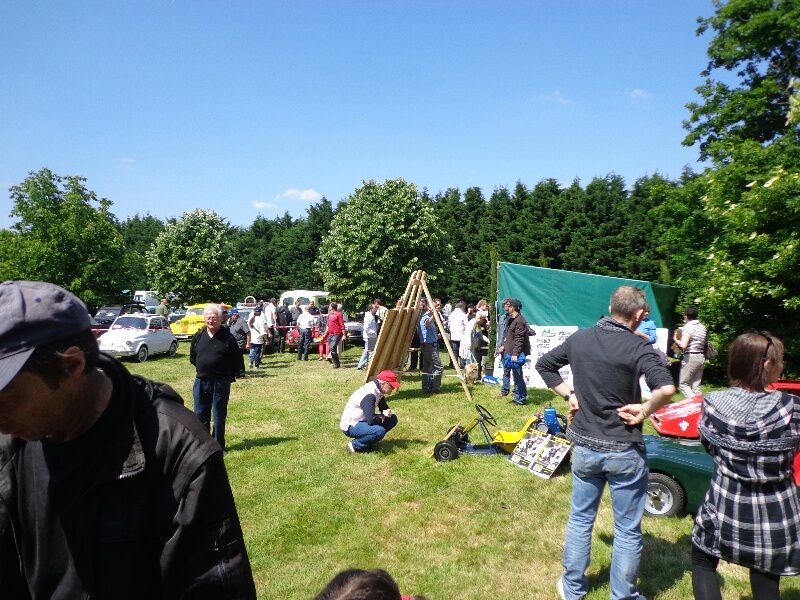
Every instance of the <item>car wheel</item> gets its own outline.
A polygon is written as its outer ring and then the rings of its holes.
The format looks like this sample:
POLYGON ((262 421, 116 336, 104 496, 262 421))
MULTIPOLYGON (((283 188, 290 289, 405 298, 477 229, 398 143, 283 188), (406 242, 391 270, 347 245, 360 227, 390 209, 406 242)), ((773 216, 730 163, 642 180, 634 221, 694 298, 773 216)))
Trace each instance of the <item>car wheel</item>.
POLYGON ((459 455, 457 446, 451 440, 443 440, 436 444, 434 451, 434 458, 440 462, 447 462, 456 459, 459 455))
POLYGON ((645 512, 648 516, 655 517, 664 517, 673 516, 682 513, 684 509, 686 497, 683 489, 680 484, 670 477, 660 473, 651 473, 649 477, 645 507, 645 512))
POLYGON ((136 360, 141 363, 146 361, 149 357, 149 353, 148 349, 146 345, 142 345, 137 352, 136 356, 136 360))
POLYGON ((168 352, 168 356, 173 358, 176 354, 178 346, 178 342, 177 341, 173 341, 170 346, 168 352))

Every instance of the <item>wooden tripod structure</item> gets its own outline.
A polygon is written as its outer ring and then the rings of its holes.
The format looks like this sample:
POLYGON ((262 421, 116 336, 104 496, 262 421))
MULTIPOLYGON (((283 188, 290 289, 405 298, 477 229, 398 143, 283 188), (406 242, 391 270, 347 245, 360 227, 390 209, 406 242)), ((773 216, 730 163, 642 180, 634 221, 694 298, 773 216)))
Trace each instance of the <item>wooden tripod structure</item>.
MULTIPOLYGON (((434 303, 426 282, 427 276, 425 271, 419 270, 412 273, 402 298, 401 306, 387 311, 386 318, 381 327, 376 343, 376 348, 368 367, 365 378, 365 382, 372 380, 383 370, 392 370, 401 374, 414 331, 418 326, 422 312, 418 302, 423 294, 432 310, 434 303)), ((468 401, 472 402, 472 396, 459 365, 457 357, 453 354, 449 336, 445 329, 438 311, 433 311, 434 317, 439 331, 445 341, 445 346, 456 371, 457 376, 467 397, 468 401)))

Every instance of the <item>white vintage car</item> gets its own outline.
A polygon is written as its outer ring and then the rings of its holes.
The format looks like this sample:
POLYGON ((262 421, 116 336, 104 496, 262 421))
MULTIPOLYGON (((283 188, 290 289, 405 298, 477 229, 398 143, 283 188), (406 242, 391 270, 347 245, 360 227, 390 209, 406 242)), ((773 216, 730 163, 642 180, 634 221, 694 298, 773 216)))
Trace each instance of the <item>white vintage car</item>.
POLYGON ((142 313, 122 315, 114 321, 109 330, 98 338, 99 347, 101 351, 113 356, 122 357, 134 356, 138 362, 145 362, 150 355, 165 353, 169 356, 174 356, 178 347, 177 339, 170 329, 168 321, 164 317, 142 313))

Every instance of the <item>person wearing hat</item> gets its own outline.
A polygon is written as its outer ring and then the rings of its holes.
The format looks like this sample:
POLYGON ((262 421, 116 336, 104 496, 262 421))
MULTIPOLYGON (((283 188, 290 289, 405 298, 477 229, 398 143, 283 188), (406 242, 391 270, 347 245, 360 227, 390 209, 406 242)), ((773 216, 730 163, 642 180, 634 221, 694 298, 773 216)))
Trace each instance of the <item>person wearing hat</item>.
POLYGON ((162 298, 159 305, 155 309, 155 314, 163 317, 167 318, 169 314, 169 310, 168 301, 166 298, 162 298))
POLYGON ((504 369, 503 383, 501 389, 501 396, 507 396, 510 391, 510 380, 513 376, 514 390, 512 401, 516 404, 523 405, 527 404, 527 388, 522 371, 522 367, 531 351, 527 320, 521 313, 522 303, 516 298, 507 298, 504 302, 504 307, 507 311, 503 344, 497 350, 501 356, 504 369))
POLYGON ((28 281, 0 282, 0 303, 5 318, 0 322, 0 598, 150 598, 173 597, 256 598, 251 569, 220 448, 170 387, 130 375, 120 362, 99 352, 85 305, 75 296, 54 284, 28 281))
POLYGON ((352 393, 345 406, 340 419, 340 428, 347 437, 354 438, 347 444, 348 451, 352 453, 370 451, 393 428, 398 424, 398 418, 389 407, 385 399, 386 395, 390 394, 401 386, 395 373, 389 370, 385 370, 380 372, 374 380, 365 384, 352 393))

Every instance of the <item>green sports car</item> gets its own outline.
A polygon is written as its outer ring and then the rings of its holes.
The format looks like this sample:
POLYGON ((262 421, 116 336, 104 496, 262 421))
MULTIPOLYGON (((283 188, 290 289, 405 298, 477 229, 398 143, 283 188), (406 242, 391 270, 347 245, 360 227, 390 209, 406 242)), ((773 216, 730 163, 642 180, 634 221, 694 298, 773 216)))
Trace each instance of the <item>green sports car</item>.
POLYGON ((650 472, 645 510, 645 514, 652 517, 663 517, 695 512, 701 504, 709 487, 711 477, 713 473, 713 460, 698 440, 693 440, 644 435, 650 472))

